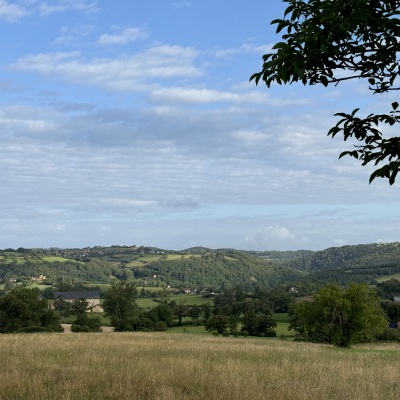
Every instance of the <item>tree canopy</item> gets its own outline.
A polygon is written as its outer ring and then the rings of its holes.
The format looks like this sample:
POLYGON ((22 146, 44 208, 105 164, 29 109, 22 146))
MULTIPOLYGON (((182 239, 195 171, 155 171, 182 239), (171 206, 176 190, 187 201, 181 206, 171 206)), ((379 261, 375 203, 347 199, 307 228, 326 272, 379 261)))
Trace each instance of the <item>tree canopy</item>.
POLYGON ((388 324, 383 310, 380 305, 380 300, 374 289, 365 284, 358 284, 352 283, 345 289, 335 285, 328 285, 315 294, 311 302, 304 301, 295 304, 290 311, 290 328, 295 330, 301 338, 317 342, 325 342, 333 344, 339 347, 349 347, 353 344, 365 340, 370 340, 383 333, 388 324))
MULTIPOLYGON (((400 61, 398 55, 400 48, 400 20, 398 19, 400 4, 400 0, 282 0, 288 4, 282 19, 275 19, 270 23, 277 26, 276 33, 282 33, 282 40, 273 46, 273 52, 264 55, 262 69, 249 78, 258 84, 261 79, 269 88, 272 83, 284 84, 298 82, 311 85, 320 84, 324 86, 336 85, 344 81, 359 79, 364 80, 373 94, 380 94, 399 90, 400 61)), ((336 125, 329 130, 328 135, 333 137, 340 133, 345 141, 351 138, 357 142, 353 149, 341 153, 339 157, 347 155, 359 159, 362 165, 372 164, 379 167, 370 175, 370 183, 377 177, 387 178, 390 184, 394 183, 400 168, 400 137, 385 137, 382 132, 388 126, 392 126, 400 122, 399 102, 392 102, 386 114, 370 114, 364 117, 359 116, 359 107, 349 112, 341 112, 334 115, 341 117, 336 125)))
POLYGON ((0 298, 0 333, 38 332, 61 332, 63 329, 60 324, 59 316, 54 311, 49 309, 47 300, 43 298, 39 289, 29 289, 18 286, 14 288, 11 292, 0 298))
POLYGON ((122 281, 117 283, 113 283, 110 289, 107 291, 103 305, 104 310, 110 318, 111 324, 113 326, 115 331, 132 331, 137 330, 136 326, 139 312, 136 304, 137 292, 135 284, 132 282, 122 281))

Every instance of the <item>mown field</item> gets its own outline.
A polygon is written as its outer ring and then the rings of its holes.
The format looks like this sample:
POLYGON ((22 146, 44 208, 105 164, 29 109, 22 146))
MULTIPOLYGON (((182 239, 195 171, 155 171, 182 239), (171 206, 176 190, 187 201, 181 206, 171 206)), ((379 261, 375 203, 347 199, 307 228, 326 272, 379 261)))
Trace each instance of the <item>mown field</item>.
POLYGON ((36 399, 40 400, 55 399, 75 400, 79 399, 196 400, 259 400, 273 399, 284 400, 328 399, 377 400, 398 398, 400 387, 398 375, 399 346, 390 344, 356 346, 353 350, 340 350, 327 345, 322 345, 262 339, 226 338, 200 335, 157 333, 102 333, 98 334, 25 334, 0 336, 0 360, 2 367, 0 375, 0 399, 36 399))
POLYGON ((400 274, 398 273, 399 274, 394 274, 381 277, 377 278, 376 277, 376 281, 380 283, 385 282, 391 279, 395 279, 400 280, 400 274))

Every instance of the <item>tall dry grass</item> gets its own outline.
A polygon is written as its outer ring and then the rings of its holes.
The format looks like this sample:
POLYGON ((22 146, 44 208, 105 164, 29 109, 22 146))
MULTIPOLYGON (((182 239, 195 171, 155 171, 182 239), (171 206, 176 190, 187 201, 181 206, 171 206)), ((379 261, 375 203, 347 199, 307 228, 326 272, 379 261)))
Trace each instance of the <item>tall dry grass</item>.
POLYGON ((340 350, 329 346, 261 339, 228 338, 182 334, 154 333, 106 333, 100 334, 32 334, 0 336, 0 400, 85 399, 149 399, 170 400, 191 399, 206 400, 317 399, 387 400, 397 398, 400 390, 399 367, 400 349, 398 345, 378 345, 361 346, 351 350, 340 350))

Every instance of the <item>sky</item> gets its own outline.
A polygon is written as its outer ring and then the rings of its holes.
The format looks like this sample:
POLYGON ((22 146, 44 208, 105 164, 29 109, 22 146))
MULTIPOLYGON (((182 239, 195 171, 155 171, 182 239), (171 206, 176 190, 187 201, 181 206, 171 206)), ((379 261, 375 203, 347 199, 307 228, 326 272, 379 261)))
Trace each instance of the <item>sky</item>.
POLYGON ((285 4, 278 0, 147 0, 0 0, 1 59, 0 64, 0 248, 73 247, 120 245, 142 245, 177 250, 198 246, 252 250, 316 250, 354 244, 399 241, 399 183, 391 186, 379 177, 369 186, 370 167, 362 167, 352 158, 337 159, 342 151, 352 149, 352 144, 327 137, 327 130, 337 122, 335 112, 349 112, 360 106, 362 116, 384 107, 397 93, 379 97, 371 95, 363 82, 351 81, 329 88, 295 85, 266 87, 249 82, 249 77, 262 68, 262 58, 280 38, 270 24, 273 19, 282 17, 285 4))

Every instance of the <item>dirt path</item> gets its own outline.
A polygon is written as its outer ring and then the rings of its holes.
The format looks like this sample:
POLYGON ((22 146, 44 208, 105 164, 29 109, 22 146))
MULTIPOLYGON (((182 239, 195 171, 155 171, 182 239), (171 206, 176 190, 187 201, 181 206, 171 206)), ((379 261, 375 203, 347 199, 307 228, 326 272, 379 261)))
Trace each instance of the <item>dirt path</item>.
MULTIPOLYGON (((71 330, 71 324, 61 324, 64 329, 64 333, 74 333, 71 330)), ((104 333, 108 333, 113 332, 113 328, 112 327, 102 326, 102 332, 104 333)))

